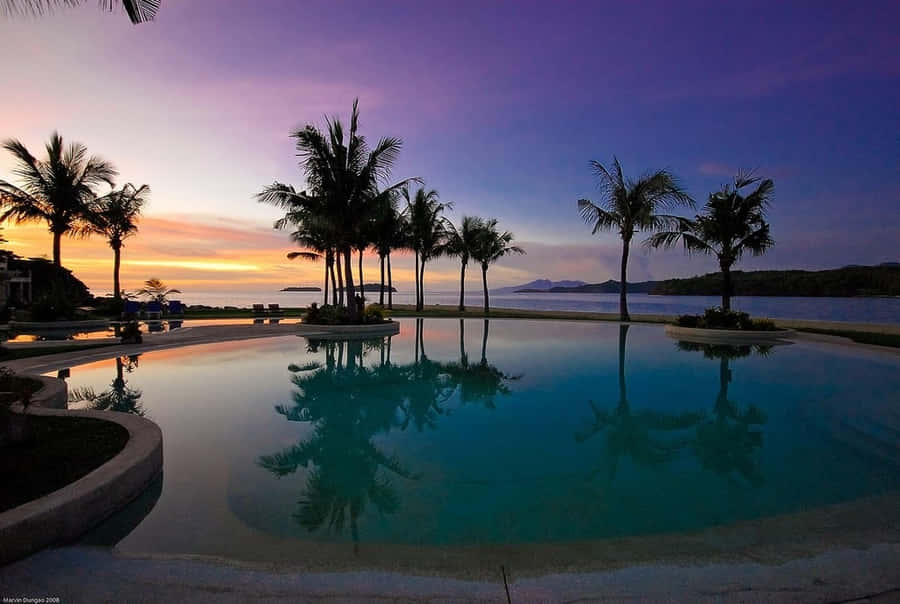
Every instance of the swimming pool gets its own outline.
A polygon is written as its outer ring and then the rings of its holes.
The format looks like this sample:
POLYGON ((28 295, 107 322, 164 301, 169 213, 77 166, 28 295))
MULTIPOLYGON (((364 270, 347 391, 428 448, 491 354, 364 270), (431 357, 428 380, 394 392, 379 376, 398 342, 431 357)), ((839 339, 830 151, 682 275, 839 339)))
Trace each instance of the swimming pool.
POLYGON ((179 348, 73 367, 68 382, 82 405, 144 414, 163 428, 165 476, 150 508, 116 547, 122 552, 212 556, 248 560, 268 560, 327 547, 350 556, 385 546, 454 548, 588 542, 607 539, 692 532, 894 493, 900 488, 900 366, 896 357, 806 342, 772 347, 705 347, 672 341, 659 326, 512 320, 403 319, 399 336, 366 342, 317 342, 294 336, 179 348))

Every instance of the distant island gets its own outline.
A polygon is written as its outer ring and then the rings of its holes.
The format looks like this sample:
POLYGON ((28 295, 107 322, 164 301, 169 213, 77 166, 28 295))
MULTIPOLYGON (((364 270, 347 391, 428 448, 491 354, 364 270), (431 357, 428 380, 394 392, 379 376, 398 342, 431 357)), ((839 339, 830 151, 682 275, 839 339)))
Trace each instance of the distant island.
MULTIPOLYGON (((900 263, 891 262, 873 266, 863 266, 853 265, 840 268, 816 271, 794 270, 772 271, 732 271, 734 296, 828 297, 887 296, 900 296, 900 263)), ((681 295, 714 296, 721 294, 722 274, 717 272, 696 277, 628 283, 628 291, 632 293, 645 293, 655 295, 681 295)), ((620 293, 620 281, 609 280, 601 283, 572 286, 554 286, 546 289, 530 287, 534 282, 510 289, 515 293, 620 293)))
POLYGON ((517 293, 521 291, 539 291, 544 292, 549 291, 555 287, 572 288, 587 285, 587 282, 583 281, 564 280, 560 281, 553 281, 546 279, 538 279, 522 285, 493 289, 490 293, 501 294, 517 293))
POLYGON ((280 291, 285 292, 320 292, 323 290, 319 287, 313 286, 304 287, 306 286, 292 286, 281 289, 280 291))

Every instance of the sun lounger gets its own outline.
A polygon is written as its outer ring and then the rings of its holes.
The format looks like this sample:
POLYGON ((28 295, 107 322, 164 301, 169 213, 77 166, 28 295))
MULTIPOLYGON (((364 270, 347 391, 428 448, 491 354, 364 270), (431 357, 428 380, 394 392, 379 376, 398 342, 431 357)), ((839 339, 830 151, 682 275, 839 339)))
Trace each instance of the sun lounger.
POLYGON ((122 315, 122 320, 125 321, 136 320, 139 318, 140 308, 140 303, 136 301, 126 300, 124 304, 122 315))
POLYGON ((160 320, 162 316, 162 305, 156 301, 148 302, 145 311, 145 318, 148 320, 160 320))
POLYGON ((266 314, 265 305, 263 304, 253 304, 253 311, 254 315, 264 315, 266 314))
POLYGON ((283 315, 283 311, 280 308, 279 304, 268 304, 268 312, 269 316, 279 316, 283 315))
POLYGON ((173 300, 168 302, 168 309, 167 309, 169 317, 183 317, 184 313, 184 305, 178 300, 173 300))

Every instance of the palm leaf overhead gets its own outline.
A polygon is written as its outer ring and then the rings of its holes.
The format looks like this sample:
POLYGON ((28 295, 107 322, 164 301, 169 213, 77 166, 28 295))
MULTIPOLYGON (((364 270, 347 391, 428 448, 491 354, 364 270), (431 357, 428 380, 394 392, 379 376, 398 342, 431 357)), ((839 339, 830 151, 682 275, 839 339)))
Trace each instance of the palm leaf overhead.
POLYGON ((644 242, 650 247, 669 248, 681 243, 689 254, 697 253, 716 256, 723 275, 722 308, 729 311, 732 292, 730 268, 746 254, 757 256, 764 254, 774 243, 766 217, 766 213, 774 192, 773 180, 756 177, 749 173, 739 173, 735 178, 733 184, 725 185, 720 191, 710 194, 701 214, 696 215, 694 219, 680 218, 673 222, 670 228, 656 233, 644 242), (740 190, 755 184, 755 189, 745 196, 740 190))
POLYGON ((665 169, 648 173, 635 180, 625 177, 620 163, 615 156, 609 168, 595 160, 590 164, 596 178, 600 201, 594 202, 588 199, 580 199, 577 203, 579 213, 584 221, 592 226, 592 235, 604 231, 616 231, 623 242, 623 250, 620 275, 620 318, 624 321, 630 319, 627 307, 627 264, 631 239, 636 231, 656 231, 671 228, 680 218, 667 213, 679 207, 693 205, 693 200, 682 187, 674 175, 665 169))
POLYGON ((46 160, 37 159, 19 140, 11 139, 2 142, 2 148, 11 154, 15 162, 12 172, 19 185, 0 179, 0 221, 10 220, 16 223, 46 222, 53 237, 53 258, 56 265, 61 266, 61 238, 65 235, 86 235, 93 231, 89 221, 98 186, 105 184, 112 188, 117 171, 110 163, 96 156, 89 156, 85 146, 77 142, 65 144, 61 136, 54 132, 45 147, 46 160))
MULTIPOLYGON (((81 6, 86 0, 0 0, 0 14, 7 16, 20 15, 41 16, 59 8, 81 6)), ((123 8, 133 24, 148 22, 154 19, 161 5, 161 0, 98 0, 98 5, 102 10, 113 11, 119 7, 123 8)))

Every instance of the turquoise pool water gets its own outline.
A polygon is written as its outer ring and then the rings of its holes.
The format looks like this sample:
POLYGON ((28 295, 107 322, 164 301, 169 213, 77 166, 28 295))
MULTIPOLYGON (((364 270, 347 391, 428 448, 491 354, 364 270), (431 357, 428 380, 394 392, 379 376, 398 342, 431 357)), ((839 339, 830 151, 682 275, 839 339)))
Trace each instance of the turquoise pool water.
POLYGON ((711 348, 675 343, 660 326, 500 320, 402 319, 400 336, 367 342, 311 342, 295 336, 182 348, 73 367, 69 384, 82 401, 76 404, 145 414, 163 428, 165 474, 155 504, 130 524, 118 546, 122 551, 214 555, 252 559, 294 540, 365 544, 458 545, 554 542, 687 531, 817 507, 900 490, 900 360, 851 348, 802 343, 765 348, 711 348))

